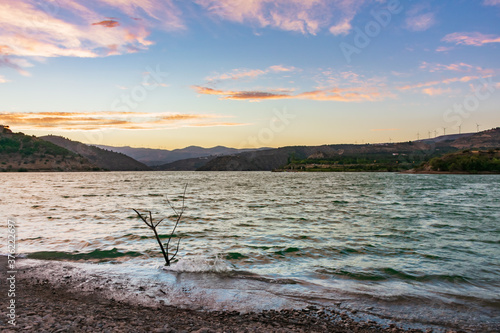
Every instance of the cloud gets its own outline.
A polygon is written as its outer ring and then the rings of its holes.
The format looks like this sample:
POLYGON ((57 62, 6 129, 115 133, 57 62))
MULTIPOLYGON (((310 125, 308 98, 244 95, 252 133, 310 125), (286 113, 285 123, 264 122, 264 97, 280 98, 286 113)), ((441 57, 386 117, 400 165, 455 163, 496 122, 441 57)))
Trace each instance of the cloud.
POLYGON ((445 89, 441 88, 437 88, 429 87, 430 88, 426 88, 422 89, 422 93, 432 96, 440 95, 448 93, 448 94, 452 92, 453 91, 449 88, 445 89))
POLYGON ((454 49, 454 47, 449 47, 441 46, 437 48, 436 47, 436 52, 446 52, 450 51, 454 49))
POLYGON ((335 34, 345 33, 350 30, 350 23, 359 8, 365 1, 351 1, 341 0, 337 1, 319 0, 203 0, 196 0, 197 3, 206 9, 213 15, 222 19, 240 23, 249 24, 260 27, 270 27, 282 30, 314 35, 324 28, 332 25, 331 32, 335 34))
POLYGON ((500 6, 500 0, 484 0, 483 3, 483 5, 490 6, 500 6))
POLYGON ((207 81, 211 83, 227 80, 237 80, 249 78, 252 79, 269 73, 273 73, 290 72, 296 70, 296 68, 292 66, 293 67, 287 67, 280 65, 275 65, 263 70, 259 69, 235 69, 228 73, 219 74, 206 78, 206 82, 207 81))
POLYGON ((30 112, 26 113, 0 112, 0 123, 7 124, 18 129, 29 130, 51 129, 56 130, 84 130, 107 129, 161 129, 185 127, 233 126, 237 126, 246 125, 239 123, 222 122, 218 119, 225 117, 211 114, 193 114, 159 113, 123 112, 110 112, 30 112))
POLYGON ((407 11, 406 26, 407 29, 413 31, 423 31, 427 30, 431 27, 436 24, 435 13, 430 11, 430 6, 424 3, 424 4, 420 3, 413 6, 407 11))
POLYGON ((194 86, 192 87, 198 94, 215 95, 223 96, 220 99, 227 100, 241 100, 256 101, 278 99, 302 99, 320 101, 362 102, 367 101, 378 101, 384 99, 387 95, 380 93, 376 88, 347 88, 343 89, 337 88, 321 89, 295 94, 284 89, 277 92, 273 91, 244 91, 222 90, 199 86, 194 86))
POLYGON ((485 72, 481 67, 477 66, 470 65, 462 62, 448 65, 434 63, 428 63, 424 61, 425 62, 422 62, 419 68, 430 72, 450 71, 461 72, 470 72, 474 71, 485 72))
POLYGON ((487 44, 494 43, 500 43, 500 36, 492 35, 487 35, 477 32, 455 32, 457 33, 452 33, 445 36, 442 40, 449 43, 453 43, 457 45, 480 46, 487 44))
POLYGON ((2 0, 0 4, 0 56, 9 58, 11 63, 17 58, 31 57, 36 58, 59 57, 75 57, 90 58, 135 52, 146 49, 153 43, 147 39, 152 28, 157 27, 167 30, 175 30, 184 29, 179 11, 174 4, 174 0, 72 0, 58 1, 2 0), (121 17, 120 22, 112 17, 103 20, 104 14, 111 12, 121 17))
POLYGON ((105 20, 96 23, 92 23, 92 25, 100 25, 104 26, 108 28, 112 28, 116 27, 120 25, 118 21, 114 20, 105 20))
POLYGON ((9 82, 9 80, 7 80, 4 76, 0 75, 0 84, 3 83, 9 82))
POLYGON ((443 85, 447 85, 458 82, 462 82, 463 83, 478 79, 479 79, 479 76, 464 76, 462 77, 458 77, 440 80, 432 81, 425 82, 411 85, 406 85, 398 87, 397 89, 405 91, 406 90, 420 89, 421 88, 431 87, 442 84, 443 85))

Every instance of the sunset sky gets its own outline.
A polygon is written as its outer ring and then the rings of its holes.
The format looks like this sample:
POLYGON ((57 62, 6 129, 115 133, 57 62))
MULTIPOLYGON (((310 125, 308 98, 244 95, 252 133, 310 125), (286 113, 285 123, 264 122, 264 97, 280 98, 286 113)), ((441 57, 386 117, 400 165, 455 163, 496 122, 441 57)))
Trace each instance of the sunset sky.
POLYGON ((447 0, 441 1, 377 0, 72 0, 0 0, 0 124, 9 125, 13 131, 36 135, 54 134, 93 144, 174 149, 194 145, 206 147, 221 145, 239 148, 346 143, 367 143, 415 140, 437 135, 476 131, 500 126, 500 0, 447 0))

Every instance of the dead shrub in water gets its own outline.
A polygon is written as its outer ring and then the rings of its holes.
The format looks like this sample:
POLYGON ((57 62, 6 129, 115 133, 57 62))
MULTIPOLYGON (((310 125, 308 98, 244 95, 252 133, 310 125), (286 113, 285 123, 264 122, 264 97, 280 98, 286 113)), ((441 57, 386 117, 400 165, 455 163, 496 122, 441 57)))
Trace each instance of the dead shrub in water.
POLYGON ((179 238, 175 252, 171 257, 169 251, 169 246, 172 238, 185 210, 185 196, 187 188, 186 184, 182 198, 182 205, 180 209, 176 209, 167 196, 167 202, 170 207, 174 212, 176 216, 176 220, 174 226, 166 243, 164 244, 162 243, 156 228, 166 219, 164 218, 155 223, 151 211, 146 211, 147 214, 141 214, 137 209, 133 209, 141 219, 154 233, 156 239, 160 247, 162 253, 165 260, 165 265, 170 266, 171 262, 176 256, 178 252, 181 238, 179 238))

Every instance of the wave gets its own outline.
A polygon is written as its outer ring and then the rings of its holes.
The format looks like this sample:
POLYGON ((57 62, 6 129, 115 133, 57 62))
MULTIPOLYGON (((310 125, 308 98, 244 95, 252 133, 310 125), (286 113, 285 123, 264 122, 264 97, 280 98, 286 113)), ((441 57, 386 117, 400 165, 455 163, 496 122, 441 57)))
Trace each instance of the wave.
POLYGON ((91 252, 85 253, 73 252, 47 251, 43 251, 30 253, 25 256, 30 259, 55 260, 93 260, 114 259, 122 257, 138 257, 143 255, 142 253, 133 251, 121 252, 118 249, 114 248, 110 250, 101 250, 97 249, 91 252))
POLYGON ((464 283, 469 284, 470 282, 467 277, 459 275, 435 274, 412 274, 386 267, 384 268, 375 269, 369 272, 354 271, 343 269, 320 269, 316 271, 316 273, 334 275, 343 278, 352 279, 360 281, 385 281, 397 279, 405 281, 428 282, 435 282, 464 283))
POLYGON ((203 256, 197 256, 190 258, 184 259, 184 258, 175 263, 171 266, 167 266, 163 267, 163 270, 181 273, 183 272, 196 273, 222 273, 229 272, 230 268, 227 263, 222 260, 218 254, 212 260, 203 256))

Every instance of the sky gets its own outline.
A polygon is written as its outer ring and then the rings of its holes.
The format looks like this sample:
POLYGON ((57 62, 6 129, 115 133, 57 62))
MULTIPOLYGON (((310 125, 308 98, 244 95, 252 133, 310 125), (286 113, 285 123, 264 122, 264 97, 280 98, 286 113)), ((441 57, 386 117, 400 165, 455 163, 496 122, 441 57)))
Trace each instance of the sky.
POLYGON ((500 0, 229 0, 0 0, 0 124, 9 125, 13 131, 38 136, 52 134, 92 144, 172 149, 193 145, 207 147, 220 145, 238 148, 411 141, 447 134, 473 132, 500 126, 500 0))

